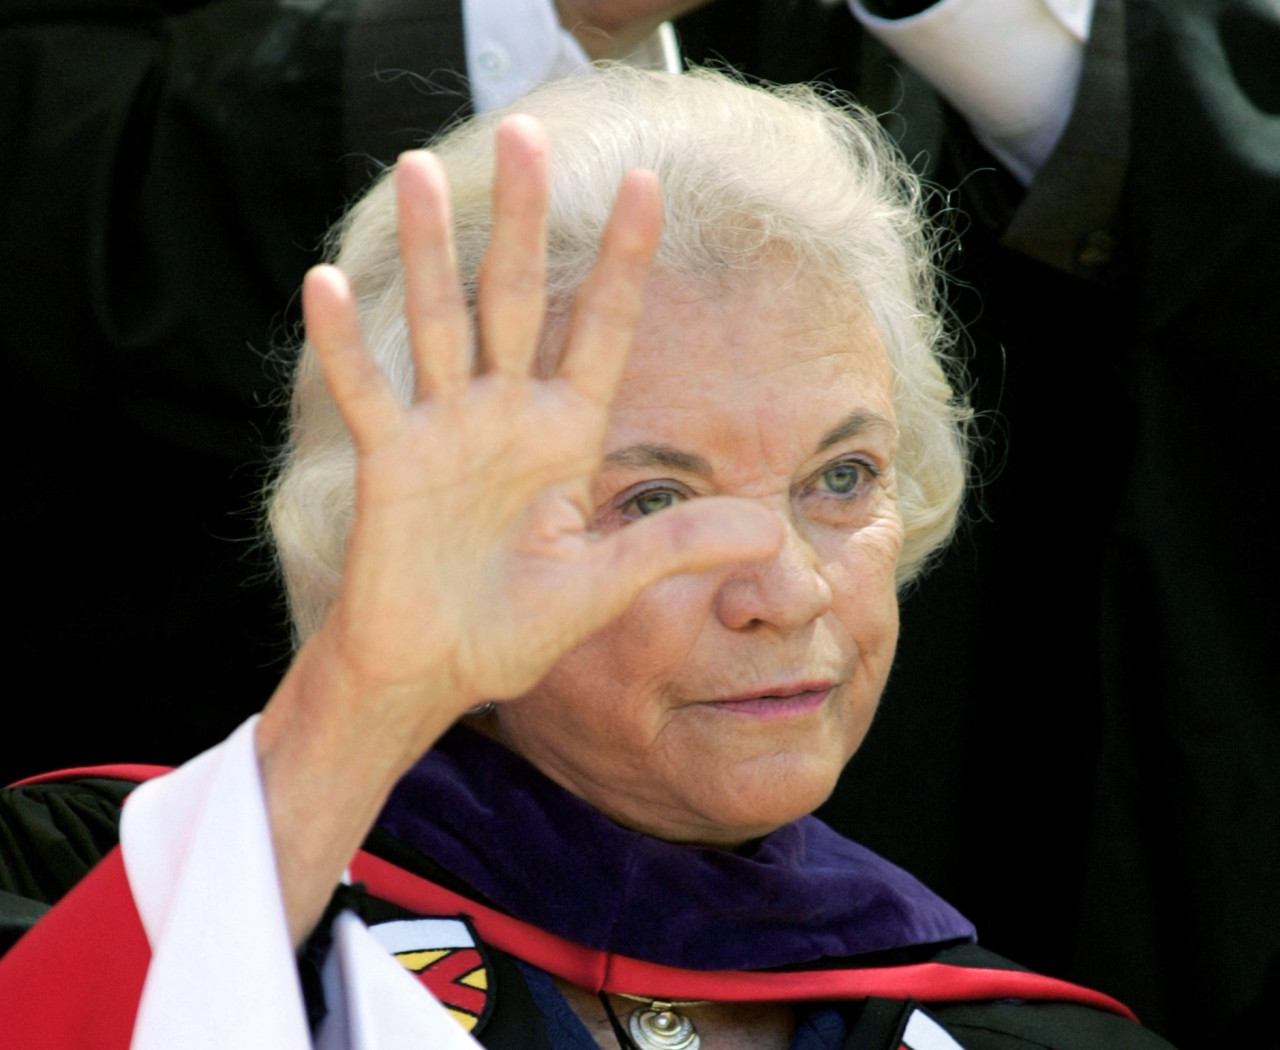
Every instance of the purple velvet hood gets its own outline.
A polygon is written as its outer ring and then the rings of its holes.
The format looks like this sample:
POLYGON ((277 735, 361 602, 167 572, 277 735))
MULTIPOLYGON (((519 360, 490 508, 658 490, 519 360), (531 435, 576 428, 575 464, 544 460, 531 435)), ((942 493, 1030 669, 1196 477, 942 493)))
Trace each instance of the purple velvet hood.
POLYGON ((619 826, 554 783, 514 753, 470 729, 455 728, 402 779, 377 823, 382 830, 428 857, 508 912, 545 930, 589 947, 669 965, 698 969, 758 969, 974 937, 973 927, 962 915, 905 872, 809 816, 789 824, 739 852, 672 844, 619 826))

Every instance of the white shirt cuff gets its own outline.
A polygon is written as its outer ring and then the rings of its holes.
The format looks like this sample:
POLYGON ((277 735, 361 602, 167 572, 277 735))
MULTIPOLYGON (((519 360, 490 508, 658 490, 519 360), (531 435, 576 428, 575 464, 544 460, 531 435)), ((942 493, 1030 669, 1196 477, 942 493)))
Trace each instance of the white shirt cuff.
POLYGON ((1025 185, 1030 183, 1061 137, 1074 105, 1095 0, 941 0, 918 14, 900 19, 886 19, 869 13, 859 0, 848 0, 856 17, 868 30, 927 79, 967 119, 978 140, 1025 185))

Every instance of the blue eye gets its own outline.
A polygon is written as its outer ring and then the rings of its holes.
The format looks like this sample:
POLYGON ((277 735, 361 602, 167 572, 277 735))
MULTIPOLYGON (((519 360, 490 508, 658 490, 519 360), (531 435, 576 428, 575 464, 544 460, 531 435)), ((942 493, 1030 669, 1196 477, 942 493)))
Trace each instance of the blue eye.
POLYGON ((651 489, 637 494, 627 501, 621 509, 625 512, 629 511, 639 516, 647 516, 669 508, 674 505, 679 497, 677 493, 669 489, 651 489))
POLYGON ((853 493, 858 487, 867 472, 867 468, 861 464, 853 462, 842 462, 833 465, 822 471, 820 477, 822 485, 829 492, 839 495, 847 495, 853 493))

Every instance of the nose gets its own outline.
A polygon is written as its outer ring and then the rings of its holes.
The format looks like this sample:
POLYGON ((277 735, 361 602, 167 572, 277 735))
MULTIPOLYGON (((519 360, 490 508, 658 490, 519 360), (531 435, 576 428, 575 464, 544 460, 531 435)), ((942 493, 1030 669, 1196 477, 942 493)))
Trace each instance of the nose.
POLYGON ((787 631, 798 629, 818 618, 831 608, 832 593, 830 584, 820 570, 819 560, 813 547, 796 528, 794 522, 786 520, 782 545, 774 556, 762 561, 746 563, 732 570, 719 589, 715 601, 716 614, 724 625, 735 630, 750 629, 765 625, 787 631))

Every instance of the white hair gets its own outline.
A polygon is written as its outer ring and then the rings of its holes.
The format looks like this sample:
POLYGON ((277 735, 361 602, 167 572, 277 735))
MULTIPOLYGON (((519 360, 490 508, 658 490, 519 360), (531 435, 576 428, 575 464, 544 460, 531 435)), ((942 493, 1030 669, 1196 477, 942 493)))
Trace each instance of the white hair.
MULTIPOLYGON (((954 529, 965 483, 967 404, 952 391, 933 235, 923 216, 921 184, 869 114, 847 104, 835 104, 809 87, 761 88, 704 70, 675 76, 617 65, 542 86, 509 109, 465 121, 432 145, 449 177, 459 271, 470 302, 490 227, 494 124, 507 111, 537 116, 549 135, 551 184, 548 224, 548 299, 551 310, 564 309, 591 269, 617 187, 625 172, 638 166, 658 173, 665 221, 655 268, 688 283, 726 282, 781 257, 792 259, 798 281, 817 281, 866 309, 886 347, 893 371, 893 395, 900 433, 896 473, 905 540, 897 574, 900 585, 915 577, 954 529)), ((294 381, 290 438, 270 500, 270 519, 298 636, 303 639, 318 626, 336 594, 354 503, 354 449, 310 350, 304 345, 294 381)), ((336 260, 351 282, 367 344, 406 403, 413 387, 392 181, 385 174, 352 209, 336 231, 336 260)))

